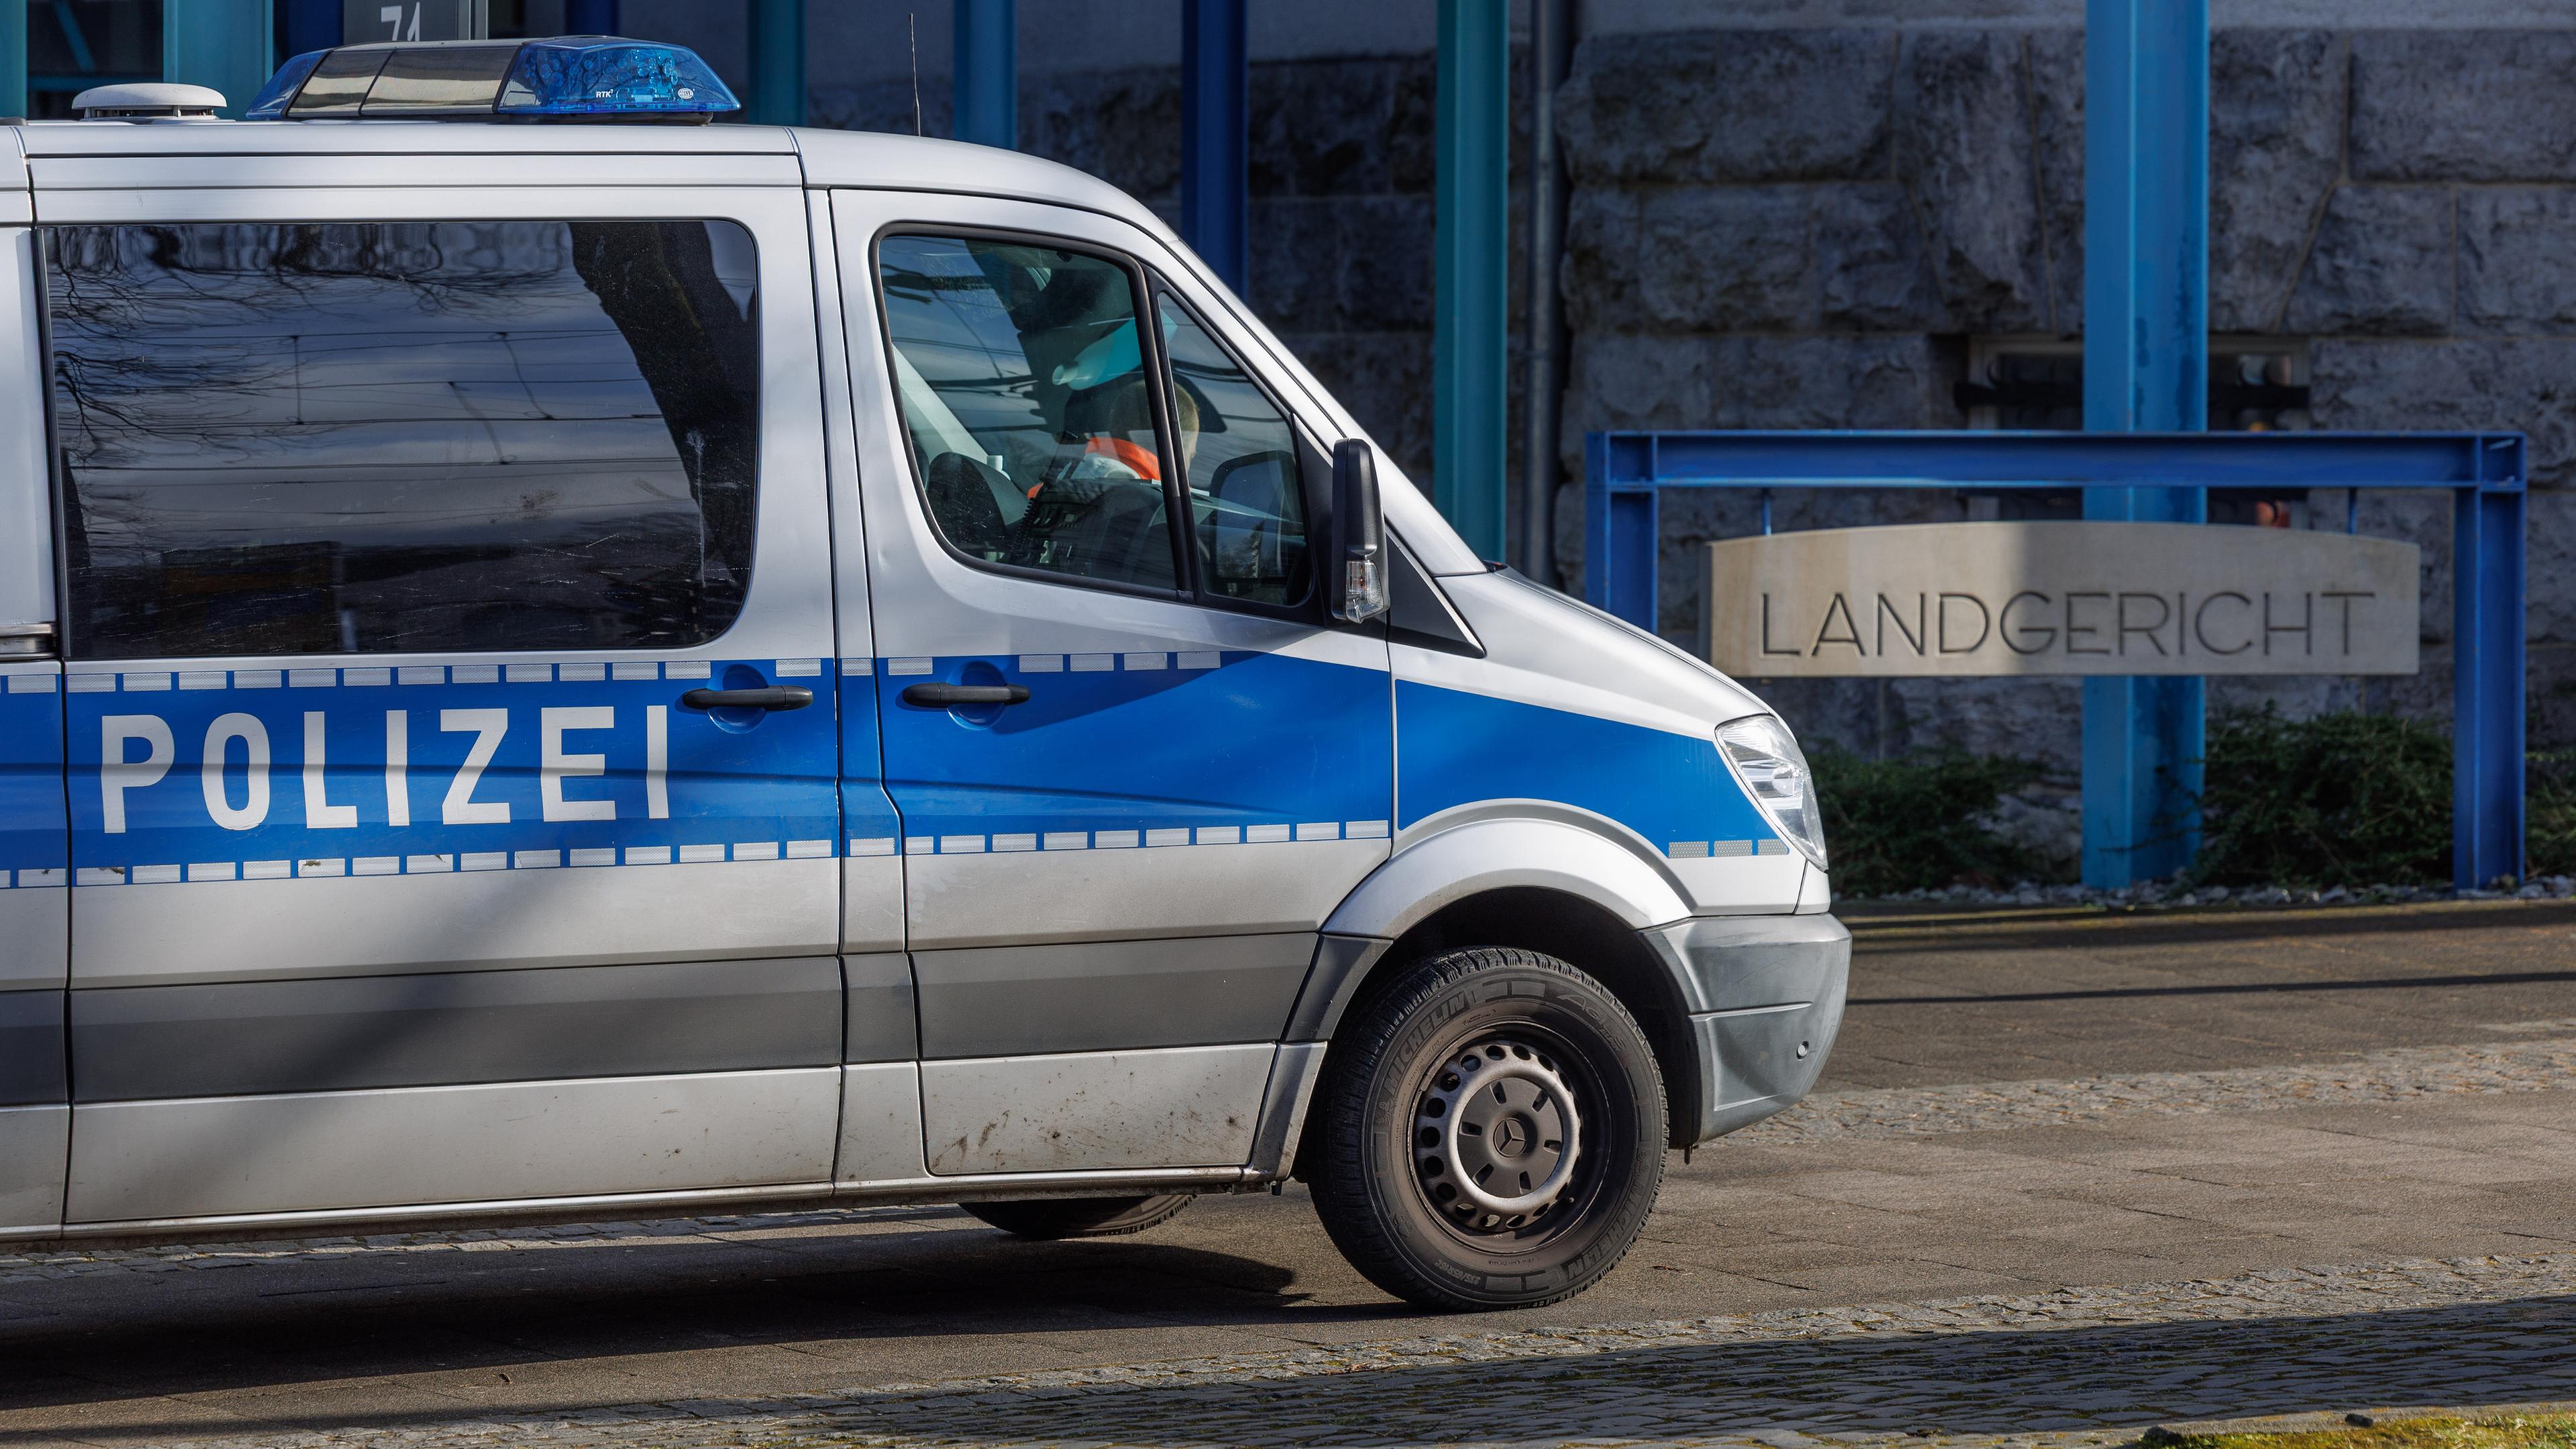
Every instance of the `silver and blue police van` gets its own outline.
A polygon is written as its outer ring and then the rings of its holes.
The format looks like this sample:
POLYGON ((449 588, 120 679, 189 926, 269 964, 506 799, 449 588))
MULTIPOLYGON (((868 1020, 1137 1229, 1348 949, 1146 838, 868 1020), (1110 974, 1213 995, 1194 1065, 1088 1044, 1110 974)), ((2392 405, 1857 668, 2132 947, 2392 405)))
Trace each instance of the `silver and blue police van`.
POLYGON ((0 1240, 196 1237, 886 1202, 950 1202, 1033 1239, 1137 1231, 1204 1194, 1304 1181, 1336 1245, 1390 1293, 1448 1307, 1537 1305, 1597 1281, 1642 1231, 1667 1157, 1792 1104, 1812 1085, 1838 1028, 1848 966, 1811 785, 1792 734, 1757 698, 1683 652, 1476 557, 1295 358, 1142 204, 1084 174, 1019 154, 909 137, 701 123, 735 102, 685 49, 584 38, 348 47, 294 59, 236 123, 189 87, 93 93, 81 121, 0 127, 0 1240))

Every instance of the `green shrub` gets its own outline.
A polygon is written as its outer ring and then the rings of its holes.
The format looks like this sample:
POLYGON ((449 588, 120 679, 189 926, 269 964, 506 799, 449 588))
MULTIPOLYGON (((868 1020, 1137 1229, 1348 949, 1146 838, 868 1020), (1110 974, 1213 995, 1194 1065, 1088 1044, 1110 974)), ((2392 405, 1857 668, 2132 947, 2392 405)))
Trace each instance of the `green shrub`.
POLYGON ((2527 760, 2526 827, 2527 874, 2534 876, 2576 874, 2576 750, 2531 754, 2527 760))
POLYGON ((1992 887, 2046 874, 2046 862, 1993 829, 1990 815, 2002 797, 2037 780, 2042 771, 2035 762, 2014 758, 1973 756, 1955 749, 1875 760, 1825 743, 1811 756, 1837 893, 1867 897, 1965 883, 1992 887))
POLYGON ((2292 721, 2269 707, 2212 717, 2208 730, 2202 809, 2204 845, 2188 879, 2196 883, 2322 887, 2382 884, 2441 885, 2450 881, 2452 753, 2449 739, 2424 722, 2396 716, 2341 712, 2292 721))

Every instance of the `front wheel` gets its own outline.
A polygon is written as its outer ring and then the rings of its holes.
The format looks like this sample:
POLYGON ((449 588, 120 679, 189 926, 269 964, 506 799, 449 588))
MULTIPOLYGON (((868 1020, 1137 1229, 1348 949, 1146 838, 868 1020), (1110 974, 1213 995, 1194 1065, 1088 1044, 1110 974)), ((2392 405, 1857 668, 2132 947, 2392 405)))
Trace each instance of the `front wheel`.
POLYGON ((1414 966, 1338 1031, 1318 1093, 1319 1159, 1312 1173, 1313 1199, 1327 1232, 1352 1264, 1382 1289, 1420 1305, 1467 1309, 1539 1306, 1578 1294, 1612 1269, 1637 1239, 1661 1185, 1666 1131, 1664 1095, 1656 1058, 1632 1016, 1604 986, 1566 962, 1530 951, 1475 947, 1435 956, 1414 966))

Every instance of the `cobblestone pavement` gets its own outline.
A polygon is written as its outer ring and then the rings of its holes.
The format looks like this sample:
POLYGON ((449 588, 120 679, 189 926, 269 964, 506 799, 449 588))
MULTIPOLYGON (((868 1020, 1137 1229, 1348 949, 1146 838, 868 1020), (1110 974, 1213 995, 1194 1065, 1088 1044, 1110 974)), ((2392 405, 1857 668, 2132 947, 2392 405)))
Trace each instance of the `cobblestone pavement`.
MULTIPOLYGON (((2576 1082, 2576 1035, 2480 1045, 2383 1049, 2344 1061, 2273 1067, 2110 1075, 2071 1081, 2029 1081, 1821 1092, 1782 1115, 1734 1134, 1735 1143, 1768 1145, 1827 1139, 1939 1134, 2101 1121, 2127 1115, 2170 1115, 2401 1102, 2430 1096, 2554 1090, 2576 1082)), ((2569 1031, 2576 1022, 2509 1023, 2499 1029, 2522 1032, 2569 1031)))
POLYGON ((2105 1442, 2153 1422, 2412 1404, 2468 1404, 2576 1397, 2576 1254, 2271 1270, 2224 1280, 1499 1333, 1445 1335, 1341 1347, 884 1387, 850 1394, 640 1405, 560 1417, 490 1420, 402 1430, 269 1434, 184 1441, 192 1449, 311 1449, 357 1445, 551 1445, 662 1449, 690 1446, 1082 1444, 1366 1445, 1669 1442, 1794 1446, 1808 1439, 1864 1444, 1926 1438, 1952 1443, 2046 1439, 2105 1442))

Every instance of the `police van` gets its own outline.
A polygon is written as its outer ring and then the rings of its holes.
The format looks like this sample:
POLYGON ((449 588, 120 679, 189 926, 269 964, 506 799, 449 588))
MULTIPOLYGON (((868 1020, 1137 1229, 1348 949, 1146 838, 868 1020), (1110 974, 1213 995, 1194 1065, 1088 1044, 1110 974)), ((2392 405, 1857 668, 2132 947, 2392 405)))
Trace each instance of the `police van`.
POLYGON ((1440 1306, 1528 1306, 1579 1292, 1618 1262, 1651 1210, 1667 1155, 1780 1111, 1814 1082, 1840 1021, 1848 956, 1805 762, 1762 701, 1677 649, 1476 557, 1296 359, 1142 204, 1082 173, 1015 153, 909 137, 702 123, 735 101, 685 49, 583 38, 348 47, 296 58, 237 123, 194 87, 126 87, 83 97, 84 120, 0 127, 0 1240, 192 1237, 890 1202, 948 1202, 1033 1239, 1137 1231, 1209 1193, 1305 1181, 1336 1245, 1390 1293, 1440 1306))

